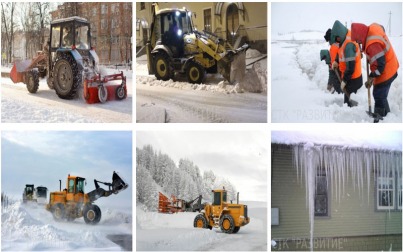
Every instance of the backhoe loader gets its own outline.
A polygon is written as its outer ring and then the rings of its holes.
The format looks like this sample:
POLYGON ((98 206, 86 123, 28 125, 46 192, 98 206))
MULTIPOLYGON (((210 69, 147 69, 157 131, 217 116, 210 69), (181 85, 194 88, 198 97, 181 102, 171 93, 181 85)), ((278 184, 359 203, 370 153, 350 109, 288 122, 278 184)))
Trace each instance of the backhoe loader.
POLYGON ((102 182, 94 179, 96 189, 88 193, 84 193, 85 178, 68 175, 66 189, 61 190, 61 180, 59 180, 60 184, 60 191, 50 193, 50 197, 49 204, 46 205, 46 209, 52 213, 55 220, 59 221, 65 219, 71 221, 77 218, 84 217, 84 221, 88 224, 97 224, 101 218, 101 211, 99 207, 92 203, 101 197, 109 197, 112 193, 116 194, 127 188, 128 184, 114 171, 112 178, 112 183, 102 182), (102 189, 99 185, 99 183, 108 186, 108 190, 102 189))
POLYGON ((189 83, 202 83, 205 77, 205 72, 210 73, 219 73, 231 84, 242 81, 246 70, 246 50, 250 47, 246 44, 238 48, 234 48, 228 43, 214 34, 206 31, 198 32, 195 28, 192 21, 192 13, 184 8, 183 9, 169 8, 160 10, 157 3, 155 3, 152 10, 153 18, 150 35, 146 45, 147 61, 148 70, 149 74, 154 74, 158 80, 168 80, 174 78, 175 73, 185 74, 189 83))
POLYGON ((214 227, 217 228, 221 228, 222 232, 230 234, 233 233, 237 233, 240 229, 240 227, 246 225, 250 222, 250 218, 248 216, 248 210, 247 205, 239 204, 239 192, 237 198, 237 204, 227 203, 227 191, 225 189, 213 190, 213 200, 212 204, 206 204, 203 211, 195 217, 194 222, 194 227, 199 228, 209 228, 210 230, 214 227))

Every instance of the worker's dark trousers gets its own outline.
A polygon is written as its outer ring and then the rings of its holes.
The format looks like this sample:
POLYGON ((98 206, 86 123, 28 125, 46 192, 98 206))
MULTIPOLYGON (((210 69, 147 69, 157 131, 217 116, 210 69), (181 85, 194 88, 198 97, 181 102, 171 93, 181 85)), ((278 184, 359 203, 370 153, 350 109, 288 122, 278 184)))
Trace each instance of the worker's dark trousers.
POLYGON ((382 116, 386 116, 389 111, 390 113, 390 110, 387 98, 391 84, 396 79, 397 75, 397 72, 395 75, 386 81, 373 86, 373 95, 375 102, 375 108, 374 112, 375 112, 382 116))
MULTIPOLYGON (((338 94, 342 93, 340 82, 334 70, 329 69, 329 74, 328 85, 334 86, 333 87, 338 94)), ((340 76, 340 71, 339 74, 340 76)))
MULTIPOLYGON (((357 93, 357 90, 361 88, 363 86, 363 82, 362 75, 358 76, 360 77, 353 79, 349 79, 351 80, 347 81, 345 89, 350 96, 353 93, 357 93)), ((345 94, 344 96, 344 103, 346 103, 350 106, 348 97, 345 94)))

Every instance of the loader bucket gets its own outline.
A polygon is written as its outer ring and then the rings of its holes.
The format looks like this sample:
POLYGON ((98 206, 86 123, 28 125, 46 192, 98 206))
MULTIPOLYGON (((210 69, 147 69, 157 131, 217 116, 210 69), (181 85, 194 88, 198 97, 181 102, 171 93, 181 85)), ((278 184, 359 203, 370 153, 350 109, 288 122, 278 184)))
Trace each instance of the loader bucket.
POLYGON ((229 83, 233 84, 241 82, 245 78, 246 64, 246 50, 250 47, 246 44, 236 50, 228 51, 225 57, 217 63, 219 67, 222 75, 229 83))
POLYGON ((119 173, 114 172, 112 178, 112 189, 113 193, 116 194, 120 192, 121 191, 125 190, 128 186, 128 184, 117 174, 119 173))
POLYGON ((31 65, 32 61, 30 60, 22 60, 24 61, 19 61, 15 62, 12 69, 10 73, 10 77, 13 82, 14 83, 23 82, 23 76, 25 71, 29 70, 29 66, 31 65))

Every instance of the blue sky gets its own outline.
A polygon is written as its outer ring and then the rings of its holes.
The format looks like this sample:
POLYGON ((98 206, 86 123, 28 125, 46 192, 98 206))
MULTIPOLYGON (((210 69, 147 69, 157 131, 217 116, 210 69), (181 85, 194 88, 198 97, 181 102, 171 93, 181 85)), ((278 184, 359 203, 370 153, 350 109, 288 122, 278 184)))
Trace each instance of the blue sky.
POLYGON ((95 203, 101 207, 113 207, 120 206, 131 209, 132 205, 132 133, 128 131, 3 131, 1 137, 1 168, 1 187, 2 191, 17 199, 21 199, 25 184, 44 185, 51 191, 59 191, 59 179, 62 179, 62 189, 66 187, 66 181, 68 173, 87 178, 86 193, 96 188, 92 180, 96 179, 105 182, 111 182, 113 171, 117 171, 125 180, 129 184, 129 188, 116 195, 112 195, 107 198, 101 198, 95 203))

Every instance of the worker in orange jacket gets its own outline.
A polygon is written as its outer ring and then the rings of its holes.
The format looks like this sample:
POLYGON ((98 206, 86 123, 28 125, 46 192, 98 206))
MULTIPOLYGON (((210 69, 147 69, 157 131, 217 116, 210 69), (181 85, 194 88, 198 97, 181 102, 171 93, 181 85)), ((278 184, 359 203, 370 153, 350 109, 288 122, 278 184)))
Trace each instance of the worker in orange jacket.
POLYGON ((363 84, 361 66, 361 52, 358 44, 351 40, 351 31, 346 28, 340 21, 336 20, 332 28, 331 34, 331 38, 330 42, 333 43, 338 42, 339 46, 338 55, 335 61, 333 62, 332 67, 340 70, 341 74, 341 89, 344 93, 344 102, 350 107, 357 106, 357 102, 350 99, 350 95, 357 92, 358 89, 362 87, 363 84))
POLYGON ((375 102, 375 107, 374 112, 382 117, 386 116, 390 109, 387 98, 390 87, 393 81, 396 79, 399 66, 398 60, 391 44, 385 33, 384 27, 376 23, 374 23, 369 26, 359 23, 354 23, 351 25, 352 39, 353 40, 362 45, 362 49, 366 54, 370 67, 370 72, 368 80, 365 84, 368 89, 373 85, 373 95, 375 102))
POLYGON ((335 42, 330 44, 331 30, 332 29, 328 29, 324 37, 327 43, 328 41, 330 45, 329 54, 330 58, 329 71, 329 76, 328 81, 327 90, 333 93, 335 91, 339 94, 343 92, 340 87, 340 82, 337 77, 335 71, 332 67, 332 65, 335 60, 336 59, 339 48, 339 43, 335 42))

